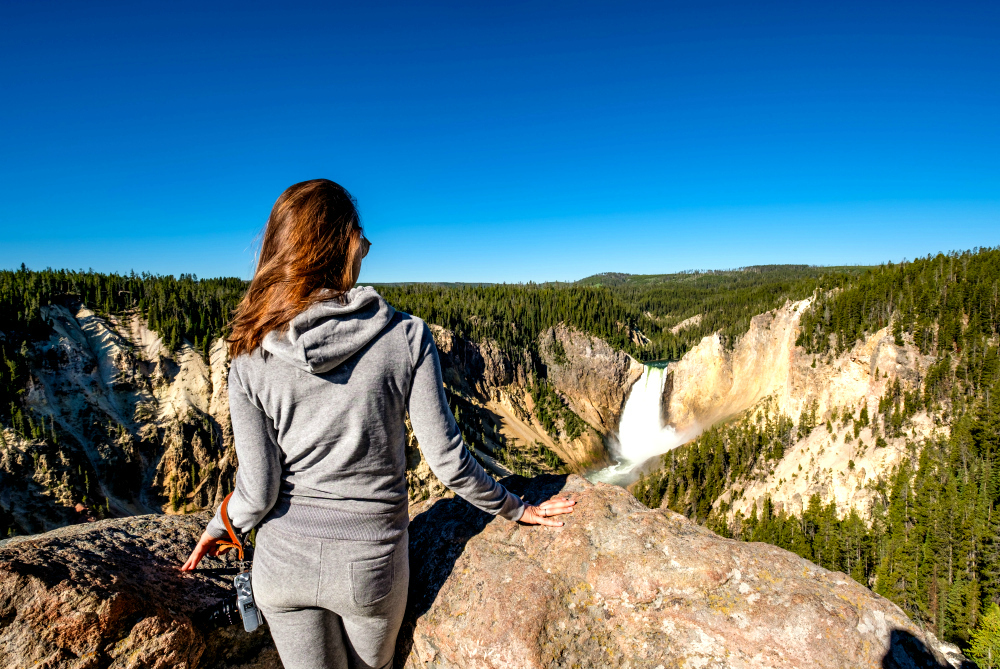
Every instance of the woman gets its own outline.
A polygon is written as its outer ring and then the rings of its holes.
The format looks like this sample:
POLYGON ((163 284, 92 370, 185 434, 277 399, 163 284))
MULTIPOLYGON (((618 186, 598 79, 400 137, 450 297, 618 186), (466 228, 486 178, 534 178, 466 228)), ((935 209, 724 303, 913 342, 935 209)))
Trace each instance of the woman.
MULTIPOLYGON (((527 506, 489 476, 467 452, 444 395, 438 352, 425 322, 392 308, 370 287, 354 287, 370 244, 363 234, 354 201, 340 185, 321 178, 292 185, 275 203, 266 227, 257 270, 231 324, 229 386, 230 408, 239 466, 228 510, 233 526, 245 532, 258 526, 252 583, 256 601, 267 622, 285 669, 318 669, 322 667, 384 667, 390 664, 405 606, 408 580, 407 501, 404 417, 407 411, 424 457, 442 482, 478 508, 511 521, 552 526, 563 525, 550 516, 572 512, 574 501, 553 498, 537 507, 527 506)), ((205 554, 215 554, 227 531, 216 513, 182 570, 193 570, 205 554)))

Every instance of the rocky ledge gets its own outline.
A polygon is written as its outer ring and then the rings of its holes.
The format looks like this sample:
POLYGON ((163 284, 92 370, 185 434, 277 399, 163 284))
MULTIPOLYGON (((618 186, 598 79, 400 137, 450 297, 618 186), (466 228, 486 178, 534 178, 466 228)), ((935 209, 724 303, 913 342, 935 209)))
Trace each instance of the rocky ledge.
MULTIPOLYGON (((584 667, 958 667, 965 661, 957 651, 921 630, 894 605, 840 573, 830 572, 777 547, 726 540, 674 513, 644 508, 622 488, 590 484, 580 477, 509 478, 508 487, 534 502, 558 493, 578 500, 577 510, 560 529, 521 526, 490 518, 458 499, 431 499, 414 506, 410 533, 412 573, 409 609, 398 643, 396 664, 414 669, 584 667)), ((246 667, 281 667, 265 628, 250 636, 232 627, 206 634, 191 620, 196 611, 226 594, 231 565, 212 559, 194 576, 176 571, 208 518, 201 516, 146 516, 79 525, 11 542, 0 548, 0 667, 246 667)))

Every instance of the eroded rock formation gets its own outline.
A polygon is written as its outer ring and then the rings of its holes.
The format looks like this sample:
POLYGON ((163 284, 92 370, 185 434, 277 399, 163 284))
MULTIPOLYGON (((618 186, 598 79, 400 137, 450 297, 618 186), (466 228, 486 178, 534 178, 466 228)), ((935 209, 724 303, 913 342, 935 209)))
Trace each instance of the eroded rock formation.
POLYGON ((626 354, 614 351, 603 341, 561 326, 541 333, 539 345, 548 380, 572 410, 589 425, 580 436, 571 439, 564 433, 553 434, 546 430, 536 416, 529 386, 532 382, 533 366, 526 350, 522 358, 513 360, 492 341, 476 343, 461 339, 448 329, 430 325, 441 356, 445 385, 453 395, 471 403, 473 409, 484 414, 479 426, 486 424, 496 427, 479 430, 482 442, 488 445, 496 441, 496 434, 529 450, 536 444, 541 444, 558 454, 572 472, 581 472, 607 461, 603 438, 616 426, 630 385, 641 373, 641 366, 626 354), (563 343, 565 354, 555 356, 551 353, 553 336, 563 343))
POLYGON ((152 511, 183 512, 217 505, 232 483, 236 465, 228 414, 228 359, 224 342, 218 339, 210 349, 209 360, 186 344, 171 353, 138 316, 107 321, 80 304, 43 306, 42 313, 52 326, 50 338, 28 345, 32 368, 24 402, 37 428, 30 439, 5 430, 0 441, 0 478, 3 482, 0 504, 8 519, 5 524, 21 533, 41 531, 90 517, 144 513, 152 511))
POLYGON ((546 366, 548 378, 565 397, 574 411, 592 425, 602 430, 606 434, 616 428, 630 388, 642 376, 643 366, 624 352, 614 350, 604 341, 560 324, 542 332, 539 338, 540 355, 546 366))
POLYGON ((832 421, 830 431, 822 428, 833 414, 858 416, 864 406, 873 417, 885 392, 897 379, 903 392, 918 388, 934 357, 922 355, 909 339, 899 346, 887 327, 874 333, 839 355, 814 356, 794 344, 799 333, 799 317, 810 305, 809 299, 753 317, 749 330, 728 350, 717 335, 707 336, 694 348, 668 368, 661 411, 665 422, 680 433, 693 434, 750 409, 756 415, 785 415, 798 422, 804 412, 811 412, 820 428, 787 445, 783 459, 753 480, 738 482, 740 495, 734 502, 732 489, 719 499, 731 503, 731 511, 747 514, 769 496, 778 508, 801 514, 811 495, 818 494, 824 503, 835 501, 842 512, 854 507, 864 513, 873 499, 872 482, 890 472, 908 453, 907 441, 917 441, 932 434, 937 427, 932 417, 922 412, 913 417, 906 435, 884 436, 885 448, 875 448, 876 435, 870 426, 854 436, 850 421, 832 421))
POLYGON ((666 368, 671 377, 665 393, 664 403, 667 422, 680 432, 695 426, 706 427, 744 411, 769 395, 774 398, 781 413, 797 418, 803 409, 815 402, 818 415, 827 415, 833 407, 876 403, 889 384, 898 378, 905 387, 915 387, 933 360, 933 356, 923 356, 909 343, 897 347, 887 328, 880 330, 837 357, 822 358, 808 354, 795 344, 799 331, 799 317, 810 305, 809 299, 753 317, 749 330, 729 349, 725 348, 718 335, 707 336, 681 359, 666 368))
MULTIPOLYGON (((535 503, 558 492, 579 502, 563 528, 526 527, 490 518, 458 499, 430 499, 411 508, 411 588, 406 620, 399 639, 396 666, 425 669, 592 667, 958 667, 963 660, 955 649, 919 629, 894 605, 839 573, 832 573, 777 547, 726 540, 676 514, 644 508, 622 488, 589 484, 579 476, 507 480, 507 485, 535 503)), ((0 668, 25 667, 279 667, 265 630, 251 636, 233 628, 207 634, 191 621, 194 611, 226 593, 221 561, 210 561, 194 576, 175 571, 207 520, 207 513, 183 517, 146 516, 66 528, 0 546, 0 668)))

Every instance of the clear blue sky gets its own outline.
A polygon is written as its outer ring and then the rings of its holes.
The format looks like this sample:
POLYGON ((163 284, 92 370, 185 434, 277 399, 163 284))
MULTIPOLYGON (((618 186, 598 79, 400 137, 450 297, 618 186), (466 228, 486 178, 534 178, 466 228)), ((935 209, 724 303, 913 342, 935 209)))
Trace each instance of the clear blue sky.
POLYGON ((250 276, 253 243, 276 197, 292 182, 321 176, 337 180, 357 197, 372 246, 362 280, 534 281, 575 279, 601 271, 648 273, 766 263, 875 263, 934 252, 1000 244, 1000 3, 912 2, 479 3, 95 3, 5 2, 0 9, 0 265, 250 276))

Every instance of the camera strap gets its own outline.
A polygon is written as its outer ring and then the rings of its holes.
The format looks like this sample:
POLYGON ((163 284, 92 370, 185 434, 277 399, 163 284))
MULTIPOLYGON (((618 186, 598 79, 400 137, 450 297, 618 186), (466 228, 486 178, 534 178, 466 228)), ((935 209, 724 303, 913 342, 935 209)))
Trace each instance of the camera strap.
POLYGON ((221 506, 220 515, 226 529, 230 537, 230 541, 221 540, 218 545, 218 554, 220 555, 231 549, 236 549, 238 558, 241 563, 244 559, 244 549, 243 544, 240 540, 231 523, 228 512, 228 503, 233 493, 231 491, 225 498, 221 506))

